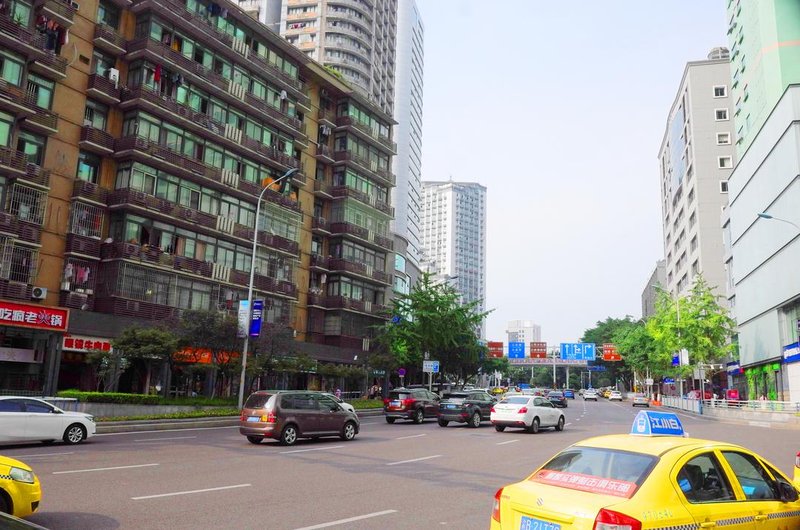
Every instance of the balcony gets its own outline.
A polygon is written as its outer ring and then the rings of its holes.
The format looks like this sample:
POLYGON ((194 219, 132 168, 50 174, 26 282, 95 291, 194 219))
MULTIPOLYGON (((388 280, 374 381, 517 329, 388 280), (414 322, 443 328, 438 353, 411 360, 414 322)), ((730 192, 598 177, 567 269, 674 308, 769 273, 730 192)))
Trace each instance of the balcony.
POLYGON ((50 79, 58 80, 62 80, 66 78, 66 71, 68 63, 65 58, 57 55, 50 51, 45 49, 41 49, 39 54, 34 57, 34 61, 30 66, 30 70, 40 74, 50 79))
MULTIPOLYGON (((273 249, 278 250, 296 257, 300 254, 299 243, 279 236, 262 231, 258 232, 258 243, 264 246, 267 246, 273 249)), ((253 237, 253 229, 244 225, 236 224, 234 228, 233 235, 240 238, 249 241, 252 245, 253 237)))
POLYGON ((31 300, 32 285, 3 279, 0 279, 0 298, 13 299, 27 301, 31 300))
POLYGON ((332 199, 333 197, 331 190, 332 187, 323 180, 314 180, 314 192, 315 196, 332 199))
POLYGON ((222 175, 219 169, 207 166, 203 163, 197 160, 172 151, 158 144, 136 135, 115 139, 115 158, 121 158, 132 156, 167 171, 181 170, 181 175, 197 178, 202 177, 216 184, 219 190, 220 185, 227 187, 221 189, 231 190, 229 186, 222 184, 222 175))
POLYGON ((32 115, 36 112, 36 107, 32 96, 28 94, 20 88, 13 85, 0 78, 0 109, 25 117, 32 115))
POLYGON ((114 315, 138 318, 152 320, 166 321, 180 317, 180 309, 174 307, 135 300, 128 299, 115 296, 104 298, 99 298, 95 300, 94 307, 95 311, 114 315))
POLYGON ((27 184, 47 190, 50 186, 50 170, 43 169, 42 167, 32 163, 26 163, 26 170, 24 174, 14 176, 18 180, 23 181, 27 184))
POLYGON ((21 124, 24 128, 49 136, 58 133, 58 115, 47 110, 37 107, 35 112, 24 119, 21 124))
POLYGON ((96 184, 80 180, 74 180, 72 197, 84 199, 88 201, 105 207, 107 202, 108 192, 106 189, 102 188, 96 184))
POLYGON ((150 195, 143 192, 131 189, 120 189, 109 193, 107 201, 110 208, 129 205, 140 207, 159 214, 170 222, 178 222, 185 227, 190 228, 199 226, 215 230, 218 230, 217 216, 182 206, 173 202, 150 195))
POLYGON ((336 162, 345 162, 355 166, 355 168, 375 176, 389 186, 395 186, 396 182, 396 176, 388 169, 378 167, 377 163, 348 151, 337 151, 333 153, 336 162))
POLYGON ((334 154, 331 149, 326 144, 320 143, 316 145, 316 152, 315 157, 318 161, 330 164, 335 163, 334 154))
POLYGON ((113 28, 104 24, 99 24, 95 26, 93 42, 95 46, 117 57, 123 55, 126 50, 126 40, 113 28))
POLYGON ((389 276, 383 271, 374 269, 374 267, 360 262, 356 262, 348 260, 335 258, 328 258, 329 270, 347 273, 384 284, 390 284, 389 276))
POLYGON ((390 206, 386 203, 375 198, 363 192, 347 186, 335 186, 337 187, 332 187, 327 190, 330 195, 335 198, 352 198, 377 210, 391 217, 394 217, 394 208, 390 206))
POLYGON ((349 222, 333 222, 329 224, 329 229, 332 234, 341 234, 353 236, 364 242, 368 243, 382 250, 393 250, 393 240, 387 237, 380 235, 375 232, 349 222))
POLYGON ((92 97, 106 104, 113 105, 120 103, 120 89, 116 86, 114 82, 97 74, 92 74, 88 76, 87 91, 87 95, 92 97))
POLYGON ((18 239, 24 241, 37 244, 40 242, 41 226, 33 223, 22 221, 18 221, 18 239))
POLYGON ((331 258, 325 257, 319 254, 311 254, 310 259, 310 267, 325 270, 330 270, 329 262, 331 258))
POLYGON ((359 40, 365 47, 370 47, 372 43, 372 36, 369 34, 363 34, 344 27, 340 25, 333 25, 330 21, 326 25, 326 31, 328 35, 335 34, 337 33, 346 35, 359 40))
POLYGON ((74 309, 79 309, 93 311, 94 309, 94 297, 88 294, 68 291, 61 291, 59 298, 59 306, 74 309))
POLYGON ((379 314, 388 311, 386 306, 368 301, 357 300, 342 296, 333 296, 315 295, 309 294, 307 304, 326 308, 327 309, 342 309, 367 314, 373 316, 378 316, 379 314))
POLYGON ((341 5, 355 10, 361 13, 367 20, 372 21, 372 11, 366 7, 363 3, 353 0, 328 0, 329 4, 341 5))
POLYGON ((168 62, 175 67, 181 69, 182 73, 191 76, 192 81, 196 82, 202 86, 219 90, 227 94, 230 82, 226 79, 196 62, 173 50, 168 46, 147 37, 126 42, 127 53, 125 59, 129 61, 145 56, 156 63, 168 62))
POLYGON ((124 259, 158 266, 176 271, 189 273, 208 278, 212 278, 213 264, 187 257, 168 254, 157 248, 149 245, 141 245, 133 243, 115 242, 117 243, 105 243, 101 245, 101 259, 106 260, 115 260, 124 259))
POLYGON ((60 25, 68 28, 72 26, 74 22, 74 18, 77 8, 72 6, 72 2, 67 2, 63 0, 37 0, 34 7, 39 8, 39 12, 56 21, 60 25))
POLYGON ((83 149, 103 155, 108 155, 114 152, 114 138, 105 131, 86 125, 81 128, 79 146, 83 149))
POLYGON ((0 211, 0 234, 2 234, 14 237, 18 236, 19 228, 17 218, 16 216, 10 213, 4 211, 0 211))
MULTIPOLYGON (((254 289, 279 295, 293 298, 297 298, 297 288, 295 284, 290 282, 278 280, 255 273, 254 276, 254 289)), ((249 286, 249 273, 232 269, 230 277, 230 282, 245 287, 249 286)))
POLYGON ((101 255, 101 243, 99 239, 68 233, 66 239, 65 253, 89 258, 99 260, 101 255))
POLYGON ((321 107, 318 111, 318 121, 322 123, 323 122, 333 128, 336 126, 335 119, 335 112, 332 110, 328 110, 321 107))
POLYGON ((380 134, 367 125, 350 116, 340 116, 336 118, 336 126, 354 131, 369 141, 373 142, 377 141, 377 143, 391 154, 396 154, 397 150, 397 144, 390 139, 380 134))
POLYGON ((332 234, 330 226, 326 219, 320 217, 316 217, 312 219, 312 231, 315 232, 324 234, 328 235, 332 234))
POLYGON ((27 173, 27 156, 23 153, 7 147, 0 147, 0 172, 5 173, 10 173, 20 175, 27 173))

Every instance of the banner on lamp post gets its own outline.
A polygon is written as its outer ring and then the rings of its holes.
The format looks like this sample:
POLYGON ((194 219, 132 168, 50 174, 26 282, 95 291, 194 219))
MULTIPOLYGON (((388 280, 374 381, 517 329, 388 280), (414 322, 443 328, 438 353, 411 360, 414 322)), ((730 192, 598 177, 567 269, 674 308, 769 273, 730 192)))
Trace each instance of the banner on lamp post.
POLYGON ((264 304, 264 300, 254 300, 250 323, 249 332, 250 337, 259 337, 261 329, 263 312, 264 304))
POLYGON ((237 334, 238 338, 246 338, 248 331, 249 300, 239 300, 238 317, 238 329, 237 334))

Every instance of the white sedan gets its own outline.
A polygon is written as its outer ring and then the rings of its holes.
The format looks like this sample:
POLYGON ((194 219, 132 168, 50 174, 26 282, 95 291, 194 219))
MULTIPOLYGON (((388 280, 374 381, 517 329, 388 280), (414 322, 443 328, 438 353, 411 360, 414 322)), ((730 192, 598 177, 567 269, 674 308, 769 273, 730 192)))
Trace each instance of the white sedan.
POLYGON ((541 427, 553 427, 558 431, 563 430, 565 423, 565 416, 547 399, 540 396, 513 396, 502 400, 491 408, 490 419, 498 432, 504 431, 506 427, 520 427, 532 433, 537 433, 541 427))
POLYGON ((608 396, 609 401, 622 401, 623 397, 620 391, 614 390, 613 389, 610 393, 609 398, 608 396))
POLYGON ((322 393, 326 396, 331 398, 335 401, 346 411, 352 412, 353 414, 357 414, 354 408, 351 404, 344 401, 340 398, 335 396, 334 394, 328 393, 322 393))
POLYGON ((96 433, 96 425, 93 416, 85 413, 65 411, 43 400, 29 397, 15 396, 0 396, 0 443, 18 443, 36 441, 48 443, 58 440, 62 440, 68 444, 77 444, 92 436, 96 433))

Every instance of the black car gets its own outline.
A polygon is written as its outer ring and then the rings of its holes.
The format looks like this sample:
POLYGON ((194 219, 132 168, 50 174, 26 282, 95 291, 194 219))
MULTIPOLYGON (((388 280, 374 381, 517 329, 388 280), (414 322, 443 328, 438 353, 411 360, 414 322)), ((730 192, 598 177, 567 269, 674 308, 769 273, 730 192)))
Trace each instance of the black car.
POLYGON ((548 400, 556 407, 568 408, 568 405, 567 399, 562 391, 550 391, 547 396, 548 400))
POLYGON ((384 401, 384 413, 387 423, 393 423, 398 419, 408 419, 418 424, 423 423, 425 418, 429 418, 436 417, 438 412, 440 397, 437 395, 425 389, 419 388, 407 389, 409 388, 398 388, 390 391, 388 397, 384 401))
POLYGON ((439 405, 439 409, 437 415, 439 426, 446 427, 450 422, 467 423, 468 426, 476 428, 480 426, 481 421, 489 421, 491 409, 497 400, 484 391, 453 391, 445 395, 439 405))

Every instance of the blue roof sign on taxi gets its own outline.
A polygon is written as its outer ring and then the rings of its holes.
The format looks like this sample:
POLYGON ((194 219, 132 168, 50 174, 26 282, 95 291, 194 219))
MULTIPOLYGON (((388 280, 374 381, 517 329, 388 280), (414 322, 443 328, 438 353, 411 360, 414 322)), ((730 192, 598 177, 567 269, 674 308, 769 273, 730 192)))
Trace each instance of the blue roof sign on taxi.
POLYGON ((630 434, 634 435, 651 436, 685 436, 684 430, 681 422, 677 415, 672 413, 649 411, 640 411, 635 418, 632 426, 630 434))

